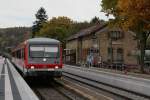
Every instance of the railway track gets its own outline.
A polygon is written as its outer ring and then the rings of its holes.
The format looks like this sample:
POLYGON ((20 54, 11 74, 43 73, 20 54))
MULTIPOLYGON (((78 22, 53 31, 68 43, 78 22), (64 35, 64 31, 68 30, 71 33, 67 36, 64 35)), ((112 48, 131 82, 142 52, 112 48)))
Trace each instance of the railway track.
POLYGON ((70 82, 74 84, 74 83, 80 86, 81 87, 83 87, 90 91, 92 95, 97 95, 100 97, 95 96, 95 99, 98 100, 128 100, 128 98, 125 98, 123 97, 112 93, 100 88, 98 88, 92 85, 86 83, 78 80, 64 75, 64 81, 67 81, 67 83, 70 82))
POLYGON ((30 81, 28 81, 28 83, 35 93, 36 93, 40 100, 83 100, 88 99, 77 92, 72 89, 71 89, 68 87, 64 86, 64 84, 63 84, 57 80, 50 79, 52 80, 42 79, 42 81, 40 77, 40 81, 38 77, 38 79, 30 79, 30 81))
MULTIPOLYGON (((96 95, 96 98, 90 95, 91 94, 87 94, 82 90, 84 89, 78 86, 74 86, 73 88, 73 86, 69 84, 68 86, 68 82, 70 81, 65 82, 67 81, 63 79, 50 79, 42 77, 30 77, 29 79, 29 77, 25 79, 28 84, 35 93, 39 98, 41 100, 111 100, 113 99, 106 98, 103 96, 98 94, 99 96, 96 95), (76 88, 79 87, 78 89, 76 88)), ((20 74, 22 73, 18 70, 18 71, 20 74)))
POLYGON ((116 87, 103 83, 97 81, 89 78, 83 77, 79 75, 77 75, 64 71, 63 74, 63 76, 72 80, 79 82, 88 86, 95 87, 93 88, 98 89, 104 91, 104 94, 108 95, 115 100, 150 100, 150 98, 146 96, 139 94, 129 91, 127 91, 127 90, 116 87))

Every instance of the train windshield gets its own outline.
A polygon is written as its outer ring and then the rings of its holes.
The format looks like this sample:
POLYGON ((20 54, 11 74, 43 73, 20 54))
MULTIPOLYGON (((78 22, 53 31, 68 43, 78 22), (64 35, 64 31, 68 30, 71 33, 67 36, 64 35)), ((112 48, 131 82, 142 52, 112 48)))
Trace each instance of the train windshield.
POLYGON ((57 45, 51 45, 53 46, 49 45, 51 46, 45 45, 47 46, 39 45, 31 45, 30 48, 30 54, 29 52, 30 56, 31 57, 35 57, 33 58, 38 57, 43 57, 41 58, 46 57, 58 57, 59 53, 58 50, 59 52, 58 48, 59 49, 57 45))

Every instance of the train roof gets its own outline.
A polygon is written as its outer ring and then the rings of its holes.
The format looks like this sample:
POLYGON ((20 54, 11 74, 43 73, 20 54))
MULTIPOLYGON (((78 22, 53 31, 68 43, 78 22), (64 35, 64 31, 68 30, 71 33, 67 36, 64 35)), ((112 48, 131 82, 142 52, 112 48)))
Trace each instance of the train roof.
POLYGON ((17 50, 23 47, 25 45, 23 44, 30 43, 49 43, 56 44, 61 42, 55 39, 48 38, 42 37, 39 38, 35 38, 29 39, 21 43, 16 47, 12 49, 12 52, 17 50))
POLYGON ((59 43, 61 42, 55 39, 47 38, 42 38, 44 37, 40 38, 36 38, 28 39, 27 42, 30 43, 38 43, 36 42, 41 43, 59 43))

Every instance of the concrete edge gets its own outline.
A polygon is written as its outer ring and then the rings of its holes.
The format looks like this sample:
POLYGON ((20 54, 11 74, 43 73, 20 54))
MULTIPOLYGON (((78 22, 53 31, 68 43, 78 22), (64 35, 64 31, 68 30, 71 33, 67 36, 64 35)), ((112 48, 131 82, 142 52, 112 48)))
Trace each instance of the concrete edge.
POLYGON ((7 59, 8 66, 12 72, 13 77, 16 84, 19 92, 22 99, 23 100, 39 100, 35 93, 33 92, 29 86, 25 81, 16 70, 10 61, 7 59))

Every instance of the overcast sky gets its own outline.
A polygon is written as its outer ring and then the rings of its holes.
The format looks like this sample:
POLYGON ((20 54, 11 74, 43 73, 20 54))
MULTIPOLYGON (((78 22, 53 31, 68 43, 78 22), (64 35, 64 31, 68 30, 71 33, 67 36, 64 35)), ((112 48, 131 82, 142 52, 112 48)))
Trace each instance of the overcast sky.
POLYGON ((88 21, 95 16, 100 17, 98 18, 107 20, 108 19, 105 15, 104 13, 100 12, 101 9, 100 4, 101 0, 0 0, 0 28, 8 27, 21 26, 32 26, 32 24, 35 20, 35 14, 40 7, 44 7, 47 12, 49 19, 53 17, 62 16, 67 16, 76 21, 88 21))

